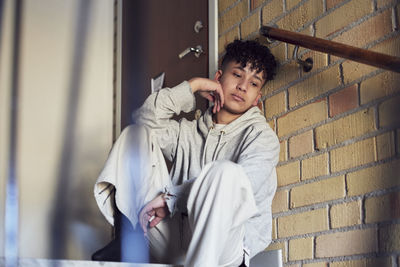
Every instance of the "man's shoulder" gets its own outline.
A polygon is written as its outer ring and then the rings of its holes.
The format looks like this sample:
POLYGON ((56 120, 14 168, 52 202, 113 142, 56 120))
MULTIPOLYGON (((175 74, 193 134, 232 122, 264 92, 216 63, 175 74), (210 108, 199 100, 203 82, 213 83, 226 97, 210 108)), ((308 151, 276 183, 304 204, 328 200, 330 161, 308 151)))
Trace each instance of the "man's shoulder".
POLYGON ((276 133, 266 121, 257 121, 248 126, 248 130, 250 134, 253 138, 250 138, 254 141, 264 144, 268 146, 275 144, 279 144, 279 140, 276 133))

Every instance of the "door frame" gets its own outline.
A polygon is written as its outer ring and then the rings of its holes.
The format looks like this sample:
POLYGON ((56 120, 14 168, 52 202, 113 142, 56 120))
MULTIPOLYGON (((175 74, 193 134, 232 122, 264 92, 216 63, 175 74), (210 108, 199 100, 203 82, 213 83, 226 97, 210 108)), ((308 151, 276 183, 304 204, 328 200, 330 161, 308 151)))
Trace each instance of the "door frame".
POLYGON ((209 54, 209 78, 213 78, 215 74, 218 69, 218 1, 212 0, 208 0, 208 19, 209 41, 208 48, 209 54))
MULTIPOLYGON (((115 76, 113 88, 114 94, 114 101, 113 128, 113 140, 114 142, 121 132, 121 112, 122 104, 121 106, 122 84, 122 28, 123 0, 114 0, 114 18, 115 28, 114 41, 114 74, 115 76)), ((208 54, 209 58, 208 62, 209 70, 209 78, 213 78, 218 68, 218 3, 214 0, 208 0, 208 54)))

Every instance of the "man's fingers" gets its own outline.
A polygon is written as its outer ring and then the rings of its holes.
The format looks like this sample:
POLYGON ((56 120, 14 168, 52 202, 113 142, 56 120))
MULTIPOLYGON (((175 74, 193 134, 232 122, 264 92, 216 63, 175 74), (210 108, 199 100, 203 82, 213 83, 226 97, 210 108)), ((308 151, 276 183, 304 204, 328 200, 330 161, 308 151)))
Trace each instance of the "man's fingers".
POLYGON ((155 226, 160 222, 161 222, 163 218, 159 217, 153 217, 155 218, 150 221, 149 222, 149 227, 151 228, 155 226))
POLYGON ((220 106, 223 107, 224 101, 224 95, 222 89, 223 88, 219 88, 218 90, 218 94, 220 102, 220 106))
POLYGON ((152 208, 152 210, 146 210, 146 207, 145 207, 140 214, 139 223, 145 234, 147 232, 147 228, 149 221, 152 216, 154 216, 155 212, 152 208))
POLYGON ((146 219, 145 221, 144 214, 142 217, 141 215, 140 224, 140 225, 142 229, 145 234, 147 233, 147 223, 145 223, 146 219))
POLYGON ((209 94, 207 94, 206 97, 206 99, 212 102, 214 102, 215 97, 213 95, 209 94))

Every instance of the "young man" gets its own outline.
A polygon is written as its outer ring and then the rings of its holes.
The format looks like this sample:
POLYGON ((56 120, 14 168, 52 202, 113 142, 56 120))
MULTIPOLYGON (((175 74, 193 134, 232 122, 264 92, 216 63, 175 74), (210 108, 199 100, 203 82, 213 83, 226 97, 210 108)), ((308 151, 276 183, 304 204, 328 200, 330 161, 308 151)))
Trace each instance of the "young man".
MULTIPOLYGON (((115 144, 104 169, 95 186, 95 196, 100 209, 110 223, 114 224, 114 219, 120 211, 133 227, 139 225, 147 240, 152 258, 159 263, 185 264, 185 266, 238 266, 248 262, 249 258, 266 248, 271 240, 271 204, 276 188, 276 176, 275 167, 278 161, 279 149, 278 139, 257 107, 263 85, 274 77, 276 65, 275 59, 268 49, 254 41, 235 41, 227 46, 225 55, 214 79, 194 78, 173 88, 166 88, 149 96, 141 108, 133 114, 135 125, 125 129, 115 144), (172 119, 174 115, 194 110, 196 92, 214 103, 198 120, 190 121, 183 119, 178 122, 172 119), (163 155, 174 164, 169 175, 163 157, 163 155)), ((123 254, 129 255, 134 248, 125 245, 123 254)))

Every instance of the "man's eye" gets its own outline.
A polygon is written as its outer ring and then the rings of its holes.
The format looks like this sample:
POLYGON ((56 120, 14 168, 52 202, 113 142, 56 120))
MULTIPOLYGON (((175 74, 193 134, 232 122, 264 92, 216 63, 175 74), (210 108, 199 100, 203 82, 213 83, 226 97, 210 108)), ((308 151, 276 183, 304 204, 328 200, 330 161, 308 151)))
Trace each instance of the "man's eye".
POLYGON ((252 86, 257 87, 259 85, 256 83, 252 82, 252 84, 251 82, 252 86))
POLYGON ((232 74, 236 77, 241 77, 240 74, 236 73, 234 73, 232 74))

